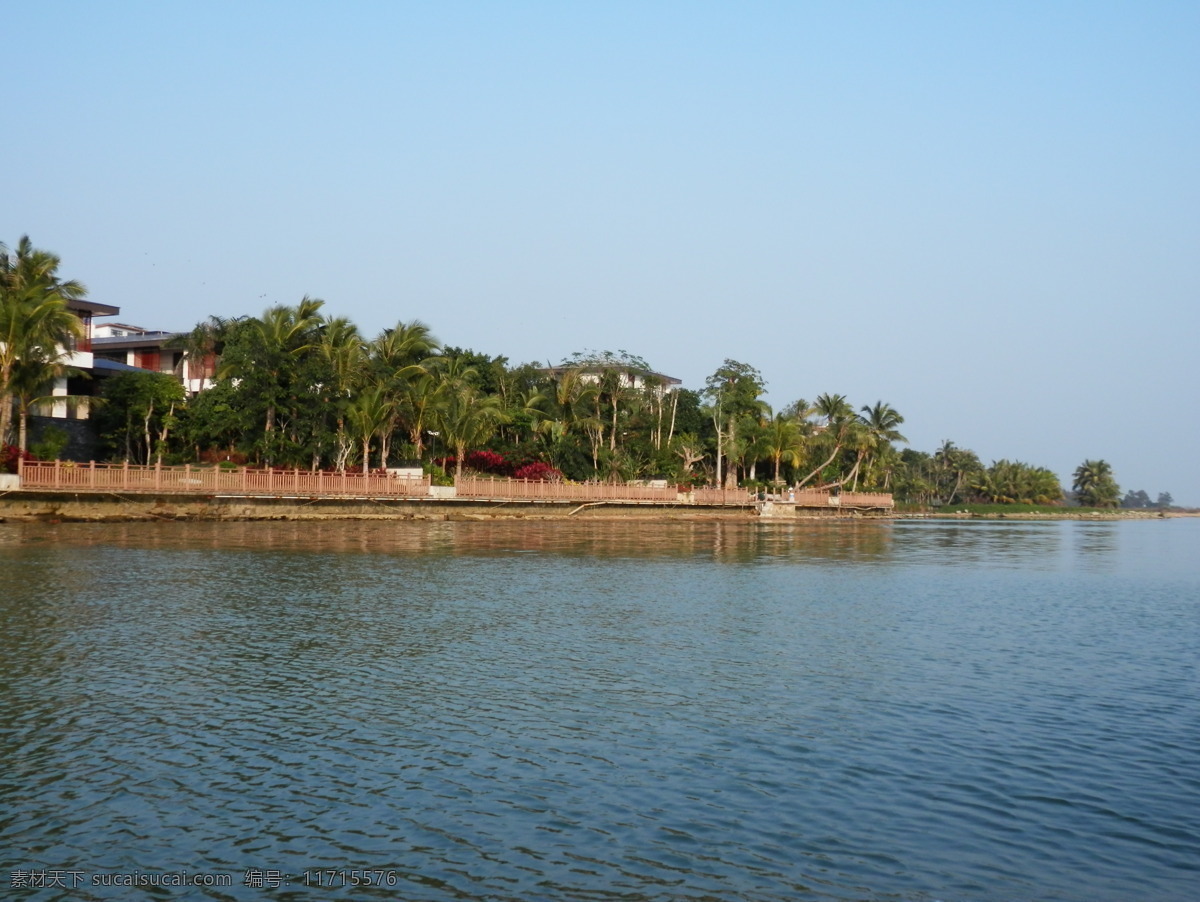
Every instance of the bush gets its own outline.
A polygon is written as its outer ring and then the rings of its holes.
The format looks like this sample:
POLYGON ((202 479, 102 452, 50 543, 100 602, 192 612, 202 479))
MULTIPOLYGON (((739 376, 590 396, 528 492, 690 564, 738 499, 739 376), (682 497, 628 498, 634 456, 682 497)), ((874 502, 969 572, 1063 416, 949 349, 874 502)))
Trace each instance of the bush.
POLYGON ((469 468, 480 472, 498 475, 509 475, 512 471, 512 467, 502 454, 490 450, 468 451, 463 464, 469 468))
POLYGON ((536 461, 525 465, 513 473, 514 478, 536 481, 562 482, 563 478, 562 472, 549 464, 540 461, 536 461))
POLYGON ((26 462, 39 460, 38 458, 28 450, 22 453, 16 445, 5 445, 0 447, 0 473, 6 473, 15 474, 18 470, 18 460, 23 458, 26 462))
POLYGON ((32 445, 31 449, 36 459, 47 460, 58 460, 70 442, 70 436, 66 431, 55 426, 49 426, 41 431, 40 441, 32 445))

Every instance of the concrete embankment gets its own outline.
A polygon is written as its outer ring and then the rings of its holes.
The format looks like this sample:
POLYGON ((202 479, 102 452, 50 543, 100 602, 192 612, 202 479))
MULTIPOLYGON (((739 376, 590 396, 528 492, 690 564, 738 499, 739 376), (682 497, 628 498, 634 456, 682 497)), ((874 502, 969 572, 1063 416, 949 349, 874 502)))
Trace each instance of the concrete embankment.
POLYGON ((446 499, 324 498, 156 494, 84 493, 18 491, 0 495, 0 520, 56 520, 66 522, 88 522, 156 520, 216 520, 220 521, 376 519, 421 520, 555 519, 756 519, 755 508, 610 502, 500 501, 446 499))

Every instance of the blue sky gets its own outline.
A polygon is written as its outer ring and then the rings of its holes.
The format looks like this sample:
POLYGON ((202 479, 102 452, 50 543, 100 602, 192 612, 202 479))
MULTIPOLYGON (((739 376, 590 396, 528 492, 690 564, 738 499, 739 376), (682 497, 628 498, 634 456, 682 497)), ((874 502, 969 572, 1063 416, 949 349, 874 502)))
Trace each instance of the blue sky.
POLYGON ((8 2, 0 7, 5 37, 0 73, 6 92, 0 239, 12 246, 22 234, 63 257, 63 274, 88 284, 92 299, 121 306, 123 322, 181 330, 210 315, 242 315, 313 294, 372 334, 399 320, 424 319, 444 342, 522 361, 557 361, 580 349, 626 349, 695 388, 728 356, 759 368, 775 405, 837 391, 859 406, 883 399, 901 411, 912 446, 929 451, 946 437, 990 460, 1007 457, 1053 468, 1065 481, 1084 458, 1107 458, 1123 488, 1172 492, 1178 502, 1200 505, 1197 344, 1200 327, 1200 3, 230 3, 8 2))

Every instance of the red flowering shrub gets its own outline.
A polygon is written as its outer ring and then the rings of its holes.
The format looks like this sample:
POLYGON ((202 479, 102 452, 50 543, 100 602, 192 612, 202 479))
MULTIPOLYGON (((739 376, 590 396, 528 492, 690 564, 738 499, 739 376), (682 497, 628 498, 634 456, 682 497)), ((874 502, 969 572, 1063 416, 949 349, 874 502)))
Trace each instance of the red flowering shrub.
POLYGON ((562 472, 549 464, 540 461, 536 461, 525 465, 514 472, 513 478, 540 481, 561 482, 563 478, 562 472))
POLYGON ((23 458, 26 462, 39 460, 39 459, 28 450, 22 453, 18 447, 14 445, 4 445, 0 447, 0 473, 8 473, 13 474, 17 473, 18 467, 18 459, 23 458))
POLYGON ((494 451, 488 450, 469 451, 464 462, 465 466, 480 472, 501 475, 508 475, 511 471, 511 466, 504 456, 494 451))

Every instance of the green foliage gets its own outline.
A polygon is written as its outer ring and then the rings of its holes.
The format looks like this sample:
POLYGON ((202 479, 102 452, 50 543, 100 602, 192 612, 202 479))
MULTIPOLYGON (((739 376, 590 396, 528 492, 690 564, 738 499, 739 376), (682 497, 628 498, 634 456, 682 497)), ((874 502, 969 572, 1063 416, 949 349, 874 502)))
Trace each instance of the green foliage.
MULTIPOLYGON (((754 366, 727 358, 698 391, 668 387, 644 358, 623 350, 575 352, 552 370, 509 365, 508 358, 440 344, 423 322, 399 322, 368 342, 348 319, 325 317, 320 299, 305 297, 297 304, 272 306, 257 317, 206 320, 177 342, 195 364, 190 377, 211 377, 213 385, 187 403, 172 377, 149 373, 109 379, 95 413, 110 454, 145 461, 187 450, 196 457, 229 457, 287 467, 389 464, 393 447, 419 461, 444 453, 461 461, 468 451, 498 450, 512 463, 554 466, 571 479, 667 478, 687 482, 781 482, 893 492, 900 502, 942 508, 969 502, 1056 503, 1063 497, 1057 477, 1046 469, 1003 459, 984 469, 976 455, 947 441, 933 453, 901 450, 903 416, 883 401, 856 409, 843 394, 823 393, 811 403, 798 399, 774 416, 763 400, 767 382, 754 366)), ((25 238, 14 255, 0 247, 0 434, 4 434, 16 396, 23 415, 39 387, 63 370, 57 351, 80 327, 64 301, 83 294, 82 286, 56 278, 57 257, 33 249, 25 238)), ((1076 473, 1076 493, 1091 504, 1116 504, 1120 497, 1105 461, 1087 461, 1076 473)), ((1143 492, 1125 502, 1150 503, 1143 492)))
POLYGON ((82 324, 67 306, 69 301, 86 297, 86 288, 78 281, 63 281, 58 276, 59 257, 33 247, 27 235, 23 236, 13 252, 0 242, 0 445, 7 441, 15 399, 18 403, 20 418, 19 447, 24 450, 26 439, 26 423, 30 409, 52 380, 66 374, 66 348, 83 334, 82 324))
POLYGON ((615 352, 607 350, 597 351, 589 349, 575 352, 563 360, 560 365, 564 367, 592 369, 609 369, 633 372, 640 374, 654 372, 645 359, 621 349, 615 352))
POLYGON ((1019 461, 999 460, 977 476, 973 488, 980 500, 998 503, 1050 504, 1062 500, 1063 492, 1057 476, 1046 468, 1035 467, 1019 461))
POLYGON ((1121 497, 1119 487, 1113 477, 1111 466, 1105 460, 1085 460, 1075 471, 1073 477, 1073 488, 1077 501, 1083 506, 1104 508, 1117 506, 1121 497))
POLYGON ((110 457, 147 465, 168 451, 170 440, 178 425, 186 400, 182 384, 172 374, 149 372, 120 372, 106 379, 101 390, 102 403, 98 405, 94 416, 102 446, 110 457))
POLYGON ((30 451, 36 458, 47 461, 60 459, 63 452, 70 442, 70 436, 66 431, 55 426, 46 426, 41 432, 39 440, 32 444, 30 451))

